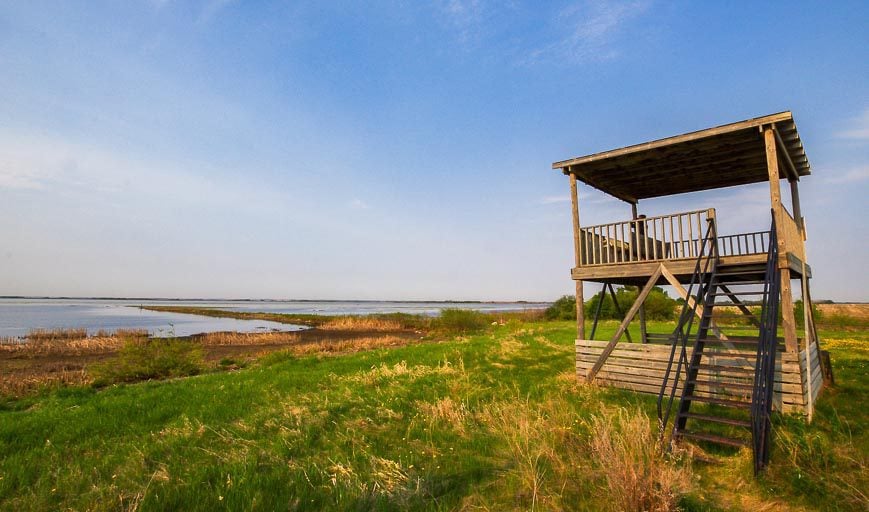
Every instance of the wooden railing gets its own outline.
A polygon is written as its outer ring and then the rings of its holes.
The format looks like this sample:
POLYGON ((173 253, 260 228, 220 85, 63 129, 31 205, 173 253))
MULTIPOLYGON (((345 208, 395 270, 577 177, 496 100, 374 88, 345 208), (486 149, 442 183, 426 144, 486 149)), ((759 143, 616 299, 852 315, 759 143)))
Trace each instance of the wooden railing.
POLYGON ((719 256, 730 256, 754 254, 762 254, 767 252, 770 236, 770 231, 758 231, 758 232, 735 234, 737 235, 727 235, 718 237, 718 246, 719 256))
POLYGON ((581 266, 695 258, 698 254, 700 243, 709 220, 715 217, 715 209, 707 209, 645 218, 644 217, 624 222, 604 224, 580 228, 581 266))
MULTIPOLYGON (((715 209, 707 209, 591 226, 580 228, 581 266, 604 265, 664 260, 689 259, 696 258, 708 220, 715 218, 715 209)), ((724 257, 767 253, 770 236, 770 231, 759 231, 717 237, 718 255, 724 257)), ((784 230, 788 248, 794 253, 796 247, 802 248, 802 241, 796 230, 796 224, 790 216, 785 214, 784 230)))

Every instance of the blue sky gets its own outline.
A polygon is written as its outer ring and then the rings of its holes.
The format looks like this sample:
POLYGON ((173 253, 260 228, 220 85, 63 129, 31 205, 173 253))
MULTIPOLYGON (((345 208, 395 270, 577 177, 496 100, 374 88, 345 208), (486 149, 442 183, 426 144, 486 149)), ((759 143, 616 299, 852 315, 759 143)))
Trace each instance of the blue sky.
MULTIPOLYGON (((408 299, 552 299, 571 290, 572 243, 566 178, 549 167, 554 161, 784 110, 793 111, 814 171, 801 189, 815 299, 869 300, 866 266, 869 235, 869 11, 867 2, 505 2, 473 1, 324 3, 143 0, 124 2, 2 2, 0 10, 0 295, 408 299)), ((641 212, 651 214, 717 206, 723 233, 767 227, 767 185, 755 186, 639 203, 641 212)), ((583 224, 627 219, 630 207, 583 187, 583 224)))

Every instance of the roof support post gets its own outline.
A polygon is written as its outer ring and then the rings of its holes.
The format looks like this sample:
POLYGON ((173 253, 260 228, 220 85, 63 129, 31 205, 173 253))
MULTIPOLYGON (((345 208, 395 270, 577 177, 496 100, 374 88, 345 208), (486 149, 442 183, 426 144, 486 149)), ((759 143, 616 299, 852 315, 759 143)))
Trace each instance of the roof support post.
MULTIPOLYGON (((645 313, 645 309, 644 304, 641 304, 639 311, 639 318, 641 339, 641 343, 645 344, 648 343, 646 323, 645 313)), ((638 201, 631 204, 632 210, 632 219, 634 220, 638 219, 638 201)))
MULTIPOLYGON (((580 233, 580 224, 578 200, 577 180, 575 174, 569 173, 570 191, 572 210, 573 232, 575 255, 575 266, 580 268, 582 261, 582 247, 580 233)), ((585 339, 584 309, 583 284, 583 280, 575 280, 575 287, 576 313, 577 331, 578 339, 585 339)))
POLYGON ((805 231, 804 220, 801 214, 800 202, 798 186, 798 180, 789 180, 794 218, 797 223, 797 226, 801 233, 804 241, 806 240, 806 235, 805 231))
POLYGON ((781 305, 786 351, 793 353, 798 353, 798 346, 793 308, 793 302, 790 271, 788 262, 784 229, 785 215, 781 200, 780 175, 774 125, 763 126, 763 131, 766 153, 768 175, 770 186, 771 205, 775 219, 778 246, 780 257, 779 266, 781 270, 781 305))

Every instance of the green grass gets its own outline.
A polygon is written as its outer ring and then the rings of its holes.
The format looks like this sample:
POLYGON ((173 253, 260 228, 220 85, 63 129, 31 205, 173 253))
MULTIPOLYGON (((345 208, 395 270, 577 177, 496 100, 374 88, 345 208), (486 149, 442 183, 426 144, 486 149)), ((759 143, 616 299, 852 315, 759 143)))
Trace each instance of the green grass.
MULTIPOLYGON (((0 412, 0 510, 98 509, 187 510, 450 510, 460 508, 568 510, 612 509, 607 473, 592 442, 594 429, 615 411, 654 416, 654 398, 628 392, 577 385, 573 376, 573 322, 525 323, 513 320, 479 334, 342 356, 294 356, 277 352, 239 371, 104 388, 68 388, 29 398, 0 412)), ((823 332, 822 336, 832 352, 838 386, 822 394, 814 424, 808 426, 792 418, 777 419, 771 470, 759 480, 752 477, 748 452, 728 456, 719 465, 669 463, 694 473, 680 501, 687 510, 753 510, 771 502, 820 510, 866 510, 857 493, 867 488, 866 466, 867 340, 863 333, 823 332)), ((615 323, 605 322, 598 339, 614 331, 615 323)), ((673 324, 652 324, 651 331, 666 332, 673 324)))

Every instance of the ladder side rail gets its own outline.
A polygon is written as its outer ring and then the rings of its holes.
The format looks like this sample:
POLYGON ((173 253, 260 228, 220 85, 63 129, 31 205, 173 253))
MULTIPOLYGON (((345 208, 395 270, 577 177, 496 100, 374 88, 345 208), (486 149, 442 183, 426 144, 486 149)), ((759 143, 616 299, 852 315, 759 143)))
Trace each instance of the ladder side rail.
POLYGON ((775 220, 773 216, 769 245, 760 320, 759 339, 755 364, 755 373, 752 394, 751 408, 752 442, 755 474, 762 470, 769 461, 770 421, 775 374, 775 362, 777 343, 780 283, 781 275, 778 265, 778 250, 775 220))
POLYGON ((684 302, 677 326, 673 332, 669 359, 657 401, 657 408, 661 440, 663 443, 677 388, 682 369, 688 365, 687 356, 687 343, 699 305, 705 301, 712 279, 709 277, 717 264, 718 256, 718 246, 714 215, 707 218, 708 223, 707 230, 699 249, 694 271, 686 291, 686 298, 694 296, 693 307, 688 299, 684 302), (679 349, 679 355, 675 373, 672 384, 667 392, 677 348, 679 349), (664 407, 665 395, 667 399, 667 406, 664 407))

